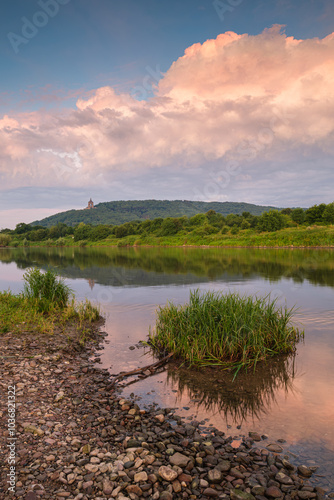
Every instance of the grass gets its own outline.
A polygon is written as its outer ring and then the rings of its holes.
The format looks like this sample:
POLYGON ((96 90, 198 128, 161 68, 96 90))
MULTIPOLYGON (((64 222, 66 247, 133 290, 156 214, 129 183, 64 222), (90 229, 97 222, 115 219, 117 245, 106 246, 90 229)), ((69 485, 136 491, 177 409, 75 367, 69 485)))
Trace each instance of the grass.
POLYGON ((6 234, 0 234, 0 247, 6 247, 10 245, 12 239, 10 235, 6 234))
POLYGON ((66 333, 69 328, 76 330, 80 344, 84 344, 88 337, 89 330, 86 326, 100 319, 100 311, 87 300, 82 303, 77 303, 71 289, 58 277, 50 270, 44 273, 37 269, 30 269, 25 273, 24 278, 25 283, 23 292, 17 295, 13 294, 9 291, 0 292, 0 334, 10 333, 19 334, 24 333, 45 334, 52 335, 56 333, 66 333))
POLYGON ((65 284, 64 280, 60 278, 52 271, 48 269, 44 274, 39 268, 31 268, 23 275, 24 283, 25 281, 24 287, 23 296, 36 302, 36 305, 42 310, 46 311, 53 307, 64 308, 68 303, 70 296, 73 295, 73 291, 65 284))
POLYGON ((182 360, 191 366, 209 366, 217 365, 234 368, 237 373, 241 367, 245 368, 256 365, 258 361, 262 361, 278 354, 292 353, 295 349, 295 345, 304 334, 290 324, 294 309, 278 308, 275 300, 271 300, 269 295, 264 298, 241 296, 234 293, 225 294, 208 292, 201 295, 198 290, 190 293, 190 302, 182 306, 177 306, 171 303, 159 308, 157 312, 157 320, 155 330, 150 332, 149 343, 154 350, 164 354, 174 352, 175 357, 182 360))
POLYGON ((187 245, 192 246, 253 247, 334 247, 334 226, 320 226, 314 225, 308 227, 304 226, 294 227, 289 227, 279 230, 271 232, 263 232, 253 229, 241 229, 236 232, 234 228, 226 227, 211 234, 206 234, 196 229, 189 231, 183 230, 176 234, 170 235, 160 236, 154 232, 145 234, 136 234, 117 239, 113 234, 103 240, 93 241, 88 240, 74 241, 73 236, 68 236, 53 240, 49 239, 40 241, 16 240, 2 245, 5 246, 18 246, 22 247, 51 246, 71 247, 110 246, 181 246, 187 245))

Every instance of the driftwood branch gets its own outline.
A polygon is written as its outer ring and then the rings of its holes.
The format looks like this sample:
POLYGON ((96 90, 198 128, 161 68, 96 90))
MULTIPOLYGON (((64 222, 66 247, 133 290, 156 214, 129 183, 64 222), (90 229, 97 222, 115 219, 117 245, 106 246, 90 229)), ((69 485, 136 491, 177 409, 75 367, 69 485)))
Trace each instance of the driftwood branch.
POLYGON ((123 379, 129 376, 140 374, 147 370, 154 370, 168 362, 174 354, 175 353, 171 353, 162 359, 154 363, 128 372, 122 373, 121 373, 112 379, 110 383, 113 386, 118 382, 123 379))

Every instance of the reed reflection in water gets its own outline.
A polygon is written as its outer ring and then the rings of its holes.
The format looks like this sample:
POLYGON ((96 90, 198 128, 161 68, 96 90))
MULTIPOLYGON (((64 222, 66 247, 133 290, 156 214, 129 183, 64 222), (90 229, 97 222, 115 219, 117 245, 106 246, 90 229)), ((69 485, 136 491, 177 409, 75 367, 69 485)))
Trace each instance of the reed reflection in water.
POLYGON ((277 391, 284 390, 287 394, 295 391, 293 383, 296 376, 295 354, 276 358, 265 363, 257 363, 256 372, 252 369, 245 372, 240 371, 236 378, 232 372, 216 368, 210 368, 198 370, 190 370, 185 367, 178 368, 174 365, 169 365, 167 373, 167 383, 171 383, 178 388, 178 398, 180 401, 185 392, 193 404, 198 407, 204 407, 209 414, 219 414, 225 418, 226 422, 240 426, 244 421, 257 419, 271 410, 273 405, 277 404, 276 397, 277 391))

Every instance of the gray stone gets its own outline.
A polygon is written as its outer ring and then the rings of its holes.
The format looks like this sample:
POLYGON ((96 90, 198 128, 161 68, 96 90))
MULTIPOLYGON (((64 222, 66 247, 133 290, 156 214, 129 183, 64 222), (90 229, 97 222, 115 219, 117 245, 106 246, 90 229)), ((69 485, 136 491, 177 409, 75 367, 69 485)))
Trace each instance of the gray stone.
POLYGON ((189 457, 182 454, 178 452, 177 452, 171 456, 169 460, 172 465, 175 465, 182 468, 182 467, 186 467, 190 459, 189 457))
POLYGON ((208 473, 208 478, 210 483, 220 483, 222 480, 222 474, 220 470, 216 469, 210 469, 208 473))
POLYGON ((316 493, 308 491, 299 490, 298 493, 299 498, 302 500, 304 500, 316 498, 316 493))
POLYGON ((218 497, 219 494, 218 491, 212 488, 206 488, 203 492, 204 496, 208 496, 209 497, 214 498, 218 497))
POLYGON ((114 488, 114 486, 112 482, 107 479, 104 479, 103 482, 103 493, 106 495, 110 495, 112 492, 114 488))
POLYGON ((162 492, 158 498, 161 500, 173 500, 173 496, 170 492, 166 491, 162 492))
POLYGON ((126 447, 129 448, 134 448, 141 447, 141 442, 137 440, 133 439, 129 439, 126 444, 126 447))
POLYGON ((146 472, 144 471, 140 472, 139 472, 134 475, 134 480, 136 483, 142 481, 147 481, 148 477, 146 472))
POLYGON ((313 471, 308 467, 304 465, 299 465, 297 469, 298 469, 298 473, 305 477, 311 477, 313 473, 313 471))
POLYGON ((178 476, 177 472, 175 471, 171 468, 167 466, 161 466, 158 471, 158 472, 162 479, 163 479, 170 482, 174 481, 178 476))
POLYGON ((267 488, 265 492, 266 496, 267 496, 271 498, 281 498, 283 495, 282 491, 278 488, 275 486, 269 486, 271 487, 267 488))
POLYGON ((283 448, 279 445, 275 443, 271 443, 266 446, 266 448, 270 451, 276 453, 281 453, 283 450, 283 448))
POLYGON ((290 485, 294 484, 293 480, 288 476, 282 472, 278 472, 275 477, 276 480, 282 484, 286 485, 290 485))
POLYGON ((29 491, 24 498, 24 500, 38 500, 37 494, 35 492, 31 491, 29 491))
POLYGON ((231 466, 230 462, 227 460, 220 460, 216 468, 222 472, 226 472, 230 470, 231 466))
POLYGON ((239 489, 231 489, 230 494, 230 496, 231 500, 255 500, 255 497, 251 494, 246 492, 239 489))
POLYGON ((251 431, 249 433, 249 437, 253 439, 255 441, 261 441, 261 437, 259 433, 251 431))
POLYGON ((265 492, 265 487, 260 485, 255 485, 252 489, 251 491, 254 496, 259 495, 263 496, 265 492))

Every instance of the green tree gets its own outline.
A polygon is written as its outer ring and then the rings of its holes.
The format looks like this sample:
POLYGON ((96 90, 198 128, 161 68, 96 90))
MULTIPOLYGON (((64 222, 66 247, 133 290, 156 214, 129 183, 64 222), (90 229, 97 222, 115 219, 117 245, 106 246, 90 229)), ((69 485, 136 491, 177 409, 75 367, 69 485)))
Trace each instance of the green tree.
POLYGON ((326 224, 334 224, 334 202, 328 204, 325 209, 322 216, 323 220, 326 224))
POLYGON ((293 209, 291 214, 291 218, 295 223, 299 224, 303 224, 303 223, 305 220, 305 213, 303 209, 301 208, 297 208, 293 209))
POLYGON ((90 237, 92 241, 96 241, 106 239, 111 233, 111 228, 105 225, 100 225, 92 227, 90 234, 90 237))
POLYGON ((247 219, 244 219, 242 222, 240 227, 242 228, 240 229, 249 229, 251 226, 247 219))
POLYGON ((233 226, 240 227, 243 220, 243 219, 240 215, 234 214, 228 214, 226 217, 226 224, 231 227, 233 226))
POLYGON ((190 217, 188 222, 190 227, 194 227, 198 226, 203 225, 206 219, 205 214, 198 214, 191 217, 190 217))
POLYGON ((15 229, 14 232, 16 234, 23 234, 28 232, 34 229, 33 227, 28 224, 22 223, 18 223, 20 224, 17 224, 15 229))
POLYGON ((52 226, 49 230, 49 238, 56 239, 60 237, 61 235, 60 231, 59 230, 58 226, 52 226))
POLYGON ((258 224, 258 228, 262 231, 274 231, 282 229, 285 225, 285 219, 283 214, 282 214, 277 210, 270 210, 269 212, 265 212, 259 217, 258 224))
POLYGON ((162 236, 167 236, 174 235, 178 232, 183 229, 184 220, 183 220, 179 218, 165 218, 161 226, 161 229, 159 235, 162 236))
POLYGON ((291 213, 292 215, 293 209, 289 208, 285 208, 280 211, 283 215, 289 215, 290 217, 291 213))
POLYGON ((75 229, 74 232, 74 240, 76 241, 85 240, 89 240, 90 238, 91 230, 91 226, 85 224, 81 222, 75 229))
POLYGON ((322 217, 324 212, 326 208, 326 204, 322 203, 324 204, 316 205, 315 205, 306 210, 305 215, 305 219, 308 224, 320 224, 323 222, 322 217))

